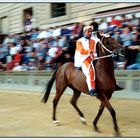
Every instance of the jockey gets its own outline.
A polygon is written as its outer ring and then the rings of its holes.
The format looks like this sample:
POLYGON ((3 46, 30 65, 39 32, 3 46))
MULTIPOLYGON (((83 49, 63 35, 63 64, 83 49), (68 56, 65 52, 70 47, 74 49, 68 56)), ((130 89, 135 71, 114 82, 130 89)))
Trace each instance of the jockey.
POLYGON ((92 63, 92 62, 94 59, 96 52, 96 45, 98 41, 99 40, 93 37, 92 36, 93 26, 85 26, 83 30, 84 36, 77 41, 76 46, 75 54, 74 59, 74 66, 77 68, 81 68, 86 77, 86 80, 89 91, 89 93, 91 96, 95 96, 96 95, 95 92, 96 91, 95 88, 95 72, 94 67, 92 63))

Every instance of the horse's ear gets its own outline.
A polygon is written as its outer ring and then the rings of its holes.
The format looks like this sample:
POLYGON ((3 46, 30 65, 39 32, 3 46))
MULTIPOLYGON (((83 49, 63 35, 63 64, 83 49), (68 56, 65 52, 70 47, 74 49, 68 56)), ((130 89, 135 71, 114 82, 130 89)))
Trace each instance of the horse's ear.
POLYGON ((97 36, 100 40, 102 37, 99 32, 97 32, 97 36))

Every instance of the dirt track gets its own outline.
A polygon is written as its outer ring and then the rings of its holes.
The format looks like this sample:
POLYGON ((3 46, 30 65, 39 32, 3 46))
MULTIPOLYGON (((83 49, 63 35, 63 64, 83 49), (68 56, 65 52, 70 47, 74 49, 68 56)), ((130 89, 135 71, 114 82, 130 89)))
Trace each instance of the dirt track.
MULTIPOLYGON (((22 137, 114 137, 112 119, 106 108, 103 114, 98 123, 101 133, 96 133, 93 129, 92 122, 97 113, 99 106, 100 102, 94 97, 86 96, 81 96, 78 102, 78 105, 85 115, 86 120, 88 125, 83 125, 79 119, 79 117, 74 109, 69 102, 71 95, 66 95, 66 94, 62 96, 58 105, 57 112, 57 117, 60 122, 60 127, 53 124, 51 119, 52 115, 52 102, 54 94, 51 95, 46 105, 40 102, 43 95, 38 94, 18 93, 11 93, 1 92, 0 95, 0 137, 17 137, 15 136, 22 137)), ((117 115, 118 124, 120 129, 120 131, 123 137, 140 137, 140 113, 139 109, 140 105, 140 100, 133 100, 111 99, 112 105, 116 111, 117 115)))

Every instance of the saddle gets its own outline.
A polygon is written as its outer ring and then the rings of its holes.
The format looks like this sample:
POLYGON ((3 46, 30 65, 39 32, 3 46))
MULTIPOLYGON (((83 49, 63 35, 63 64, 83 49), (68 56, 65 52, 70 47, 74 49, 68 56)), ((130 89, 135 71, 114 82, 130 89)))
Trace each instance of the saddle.
MULTIPOLYGON (((119 91, 124 89, 124 88, 120 86, 117 84, 116 83, 115 91, 119 91)), ((94 68, 98 60, 94 60, 93 62, 94 68)), ((78 70, 82 70, 81 67, 74 67, 78 70)))

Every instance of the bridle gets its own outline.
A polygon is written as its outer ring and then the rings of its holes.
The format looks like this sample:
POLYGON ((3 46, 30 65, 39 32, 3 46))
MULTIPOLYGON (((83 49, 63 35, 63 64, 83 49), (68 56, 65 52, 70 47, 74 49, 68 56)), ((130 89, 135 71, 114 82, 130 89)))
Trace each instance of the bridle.
MULTIPOLYGON (((101 47, 111 54, 115 53, 114 52, 110 50, 106 47, 105 46, 102 42, 104 41, 102 40, 106 37, 104 35, 99 42, 101 45, 101 47)), ((108 35, 108 37, 109 37, 109 36, 108 35)), ((104 52, 104 51, 103 50, 103 52, 104 52)))
MULTIPOLYGON (((105 36, 104 35, 101 39, 100 41, 99 39, 99 43, 100 43, 102 48, 102 52, 105 53, 104 50, 108 52, 110 54, 102 56, 100 56, 93 59, 96 60, 106 58, 111 57, 115 55, 113 51, 109 50, 106 46, 105 48, 105 45, 102 43, 105 36)), ((107 36, 105 37, 110 37, 108 36, 107 36)))

